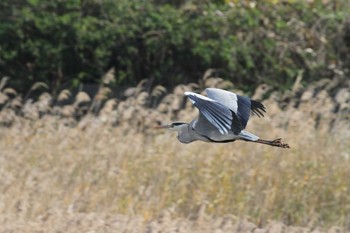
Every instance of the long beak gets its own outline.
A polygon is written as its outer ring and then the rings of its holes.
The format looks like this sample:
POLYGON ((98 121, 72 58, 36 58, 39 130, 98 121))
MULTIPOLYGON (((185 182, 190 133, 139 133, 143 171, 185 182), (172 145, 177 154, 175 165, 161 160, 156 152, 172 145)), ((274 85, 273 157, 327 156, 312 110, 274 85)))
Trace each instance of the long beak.
POLYGON ((157 129, 166 129, 171 128, 171 125, 158 125, 153 128, 157 129))

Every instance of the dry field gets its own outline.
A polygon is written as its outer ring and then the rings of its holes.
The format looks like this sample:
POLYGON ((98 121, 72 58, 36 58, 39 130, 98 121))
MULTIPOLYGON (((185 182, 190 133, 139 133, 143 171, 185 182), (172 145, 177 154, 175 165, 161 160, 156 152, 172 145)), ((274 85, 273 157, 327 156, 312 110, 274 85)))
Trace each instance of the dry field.
POLYGON ((253 119, 247 128, 263 138, 281 137, 290 144, 291 149, 283 149, 242 142, 223 144, 212 144, 197 142, 187 145, 178 143, 175 133, 149 130, 147 135, 137 133, 124 127, 116 127, 100 124, 93 117, 88 127, 67 127, 54 117, 47 116, 40 120, 34 121, 19 119, 9 128, 0 128, 0 232, 311 232, 339 232, 350 227, 350 137, 348 128, 339 126, 332 134, 310 129, 306 131, 297 126, 282 130, 271 125, 272 118, 253 119))

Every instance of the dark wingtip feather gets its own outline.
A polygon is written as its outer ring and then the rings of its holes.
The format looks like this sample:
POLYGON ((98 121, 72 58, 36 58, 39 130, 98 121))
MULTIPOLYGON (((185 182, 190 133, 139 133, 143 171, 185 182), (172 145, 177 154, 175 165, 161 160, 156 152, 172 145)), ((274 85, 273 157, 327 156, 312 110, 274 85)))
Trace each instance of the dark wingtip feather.
POLYGON ((253 100, 251 100, 251 109, 252 113, 258 116, 259 117, 264 117, 264 113, 266 113, 266 109, 264 105, 260 102, 253 100))

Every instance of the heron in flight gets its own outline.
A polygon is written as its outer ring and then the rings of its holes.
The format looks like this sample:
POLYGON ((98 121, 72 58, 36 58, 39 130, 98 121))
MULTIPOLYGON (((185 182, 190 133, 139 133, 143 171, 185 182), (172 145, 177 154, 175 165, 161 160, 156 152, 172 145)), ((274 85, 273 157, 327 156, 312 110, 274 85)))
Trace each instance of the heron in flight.
POLYGON ((249 142, 261 143, 267 145, 285 148, 289 148, 288 144, 282 142, 281 138, 273 140, 264 140, 253 134, 245 130, 244 130, 251 114, 263 117, 266 110, 263 104, 247 97, 223 90, 214 88, 207 88, 206 91, 208 97, 191 92, 185 92, 185 94, 199 111, 199 117, 189 123, 179 122, 175 122, 169 125, 161 125, 156 128, 167 128, 173 130, 178 131, 178 140, 183 143, 189 143, 197 140, 206 142, 223 143, 232 142, 236 140, 241 140, 249 142))

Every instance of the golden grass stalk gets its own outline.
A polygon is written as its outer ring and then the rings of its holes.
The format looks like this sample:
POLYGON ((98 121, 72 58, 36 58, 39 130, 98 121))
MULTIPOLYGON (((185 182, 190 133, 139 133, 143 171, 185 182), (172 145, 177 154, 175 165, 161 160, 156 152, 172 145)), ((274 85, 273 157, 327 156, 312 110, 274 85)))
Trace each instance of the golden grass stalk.
MULTIPOLYGON (((241 142, 225 144, 213 144, 198 142, 186 145, 179 143, 172 132, 152 132, 148 135, 136 134, 115 128, 93 124, 84 131, 74 128, 66 127, 58 121, 49 118, 39 121, 18 121, 14 127, 0 130, 0 179, 1 187, 0 203, 2 203, 0 214, 11 214, 23 219, 36 219, 40 216, 57 211, 65 211, 69 213, 80 213, 91 212, 119 214, 130 216, 141 216, 145 219, 154 219, 165 209, 173 208, 175 217, 193 218, 202 207, 209 216, 234 215, 240 217, 248 217, 256 223, 263 225, 270 220, 280 220, 287 224, 306 226, 329 226, 334 225, 345 226, 349 223, 350 183, 350 147, 348 138, 325 134, 320 134, 316 131, 305 132, 304 136, 297 132, 284 132, 286 139, 292 148, 288 150, 241 142)), ((273 138, 282 132, 273 131, 266 125, 260 125, 261 132, 269 132, 269 136, 273 138)))

